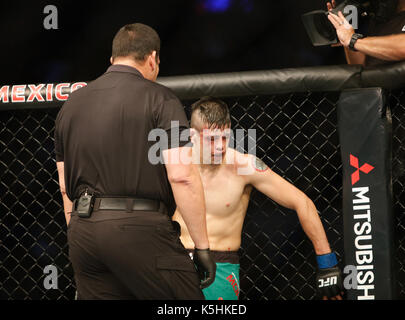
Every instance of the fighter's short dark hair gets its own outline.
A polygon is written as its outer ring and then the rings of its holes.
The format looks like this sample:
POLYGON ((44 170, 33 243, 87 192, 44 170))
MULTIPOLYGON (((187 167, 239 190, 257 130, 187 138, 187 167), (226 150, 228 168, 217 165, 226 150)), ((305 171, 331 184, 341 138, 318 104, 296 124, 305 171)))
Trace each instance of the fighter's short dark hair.
POLYGON ((137 61, 143 61, 146 57, 154 51, 156 51, 158 58, 160 51, 160 38, 156 31, 152 28, 146 25, 139 23, 135 23, 131 24, 128 24, 124 26, 118 31, 113 40, 112 47, 112 58, 121 57, 131 57, 137 61))
POLYGON ((226 103, 219 99, 214 97, 206 96, 193 103, 191 109, 191 126, 195 128, 194 118, 197 111, 198 115, 202 122, 208 126, 208 128, 222 128, 226 127, 231 126, 231 121, 229 109, 226 103))

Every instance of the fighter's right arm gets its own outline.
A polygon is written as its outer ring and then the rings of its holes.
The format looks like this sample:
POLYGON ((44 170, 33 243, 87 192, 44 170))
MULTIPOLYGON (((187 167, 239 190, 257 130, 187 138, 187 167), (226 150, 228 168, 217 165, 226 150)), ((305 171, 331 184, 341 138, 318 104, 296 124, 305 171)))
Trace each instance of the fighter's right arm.
POLYGON ((206 218, 205 201, 203 188, 200 175, 194 164, 190 163, 183 163, 186 161, 179 161, 181 154, 188 154, 191 158, 191 147, 181 147, 179 148, 174 148, 163 151, 163 156, 167 172, 168 178, 172 188, 177 207, 185 223, 196 248, 201 249, 209 248, 209 244, 206 225, 206 218))
POLYGON ((167 149, 162 152, 167 172, 168 177, 178 209, 186 225, 195 247, 193 260, 201 281, 200 285, 204 289, 214 282, 216 273, 216 265, 210 254, 208 236, 206 224, 206 213, 204 193, 200 175, 197 168, 191 161, 192 152, 192 147, 184 147, 167 149), (189 161, 183 161, 186 157, 189 161))

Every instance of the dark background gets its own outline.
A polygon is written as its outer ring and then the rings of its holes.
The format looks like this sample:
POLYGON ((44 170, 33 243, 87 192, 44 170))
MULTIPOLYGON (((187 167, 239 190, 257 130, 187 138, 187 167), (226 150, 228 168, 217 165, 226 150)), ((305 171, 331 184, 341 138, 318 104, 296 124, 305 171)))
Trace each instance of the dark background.
POLYGON ((89 81, 99 76, 109 65, 112 39, 121 26, 129 23, 140 22, 150 25, 159 33, 162 42, 161 55, 161 76, 242 71, 339 64, 345 63, 344 56, 342 48, 319 47, 315 48, 311 44, 301 21, 301 14, 318 9, 326 9, 326 0, 193 0, 75 1, 24 1, 0 1, 0 27, 1 33, 0 56, 0 85, 13 84, 89 81), (58 30, 46 30, 43 25, 43 20, 48 15, 43 13, 45 5, 55 5, 58 10, 58 30))

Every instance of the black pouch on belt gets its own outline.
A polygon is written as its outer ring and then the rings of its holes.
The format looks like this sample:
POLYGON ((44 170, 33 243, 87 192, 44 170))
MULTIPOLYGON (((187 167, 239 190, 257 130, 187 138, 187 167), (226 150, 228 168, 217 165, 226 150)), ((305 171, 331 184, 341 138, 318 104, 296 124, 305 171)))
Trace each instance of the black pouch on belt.
POLYGON ((84 218, 88 218, 90 217, 93 210, 95 197, 93 196, 95 195, 90 195, 86 194, 81 196, 77 201, 77 203, 76 210, 79 217, 84 218))

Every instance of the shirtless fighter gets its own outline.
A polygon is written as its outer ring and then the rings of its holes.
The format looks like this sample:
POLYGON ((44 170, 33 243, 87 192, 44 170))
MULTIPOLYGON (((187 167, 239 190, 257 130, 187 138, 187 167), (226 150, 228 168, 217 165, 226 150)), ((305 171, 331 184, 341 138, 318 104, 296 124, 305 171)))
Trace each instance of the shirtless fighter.
MULTIPOLYGON (((217 265, 216 277, 214 283, 202 290, 207 300, 237 300, 239 293, 239 257, 237 252, 241 244, 242 228, 247 209, 252 188, 255 188, 279 204, 297 212, 299 220, 304 231, 311 241, 315 250, 319 269, 317 279, 318 295, 324 299, 330 298, 340 300, 343 293, 341 272, 337 265, 336 255, 331 250, 322 224, 314 204, 305 194, 267 167, 264 162, 252 155, 241 153, 234 149, 228 147, 231 123, 229 110, 225 102, 215 98, 205 97, 192 104, 191 119, 193 150, 193 158, 199 169, 204 189, 206 205, 206 221, 211 253, 217 265)), ((179 222, 181 229, 181 241, 191 255, 194 245, 179 211, 177 209, 172 220, 179 222)))

